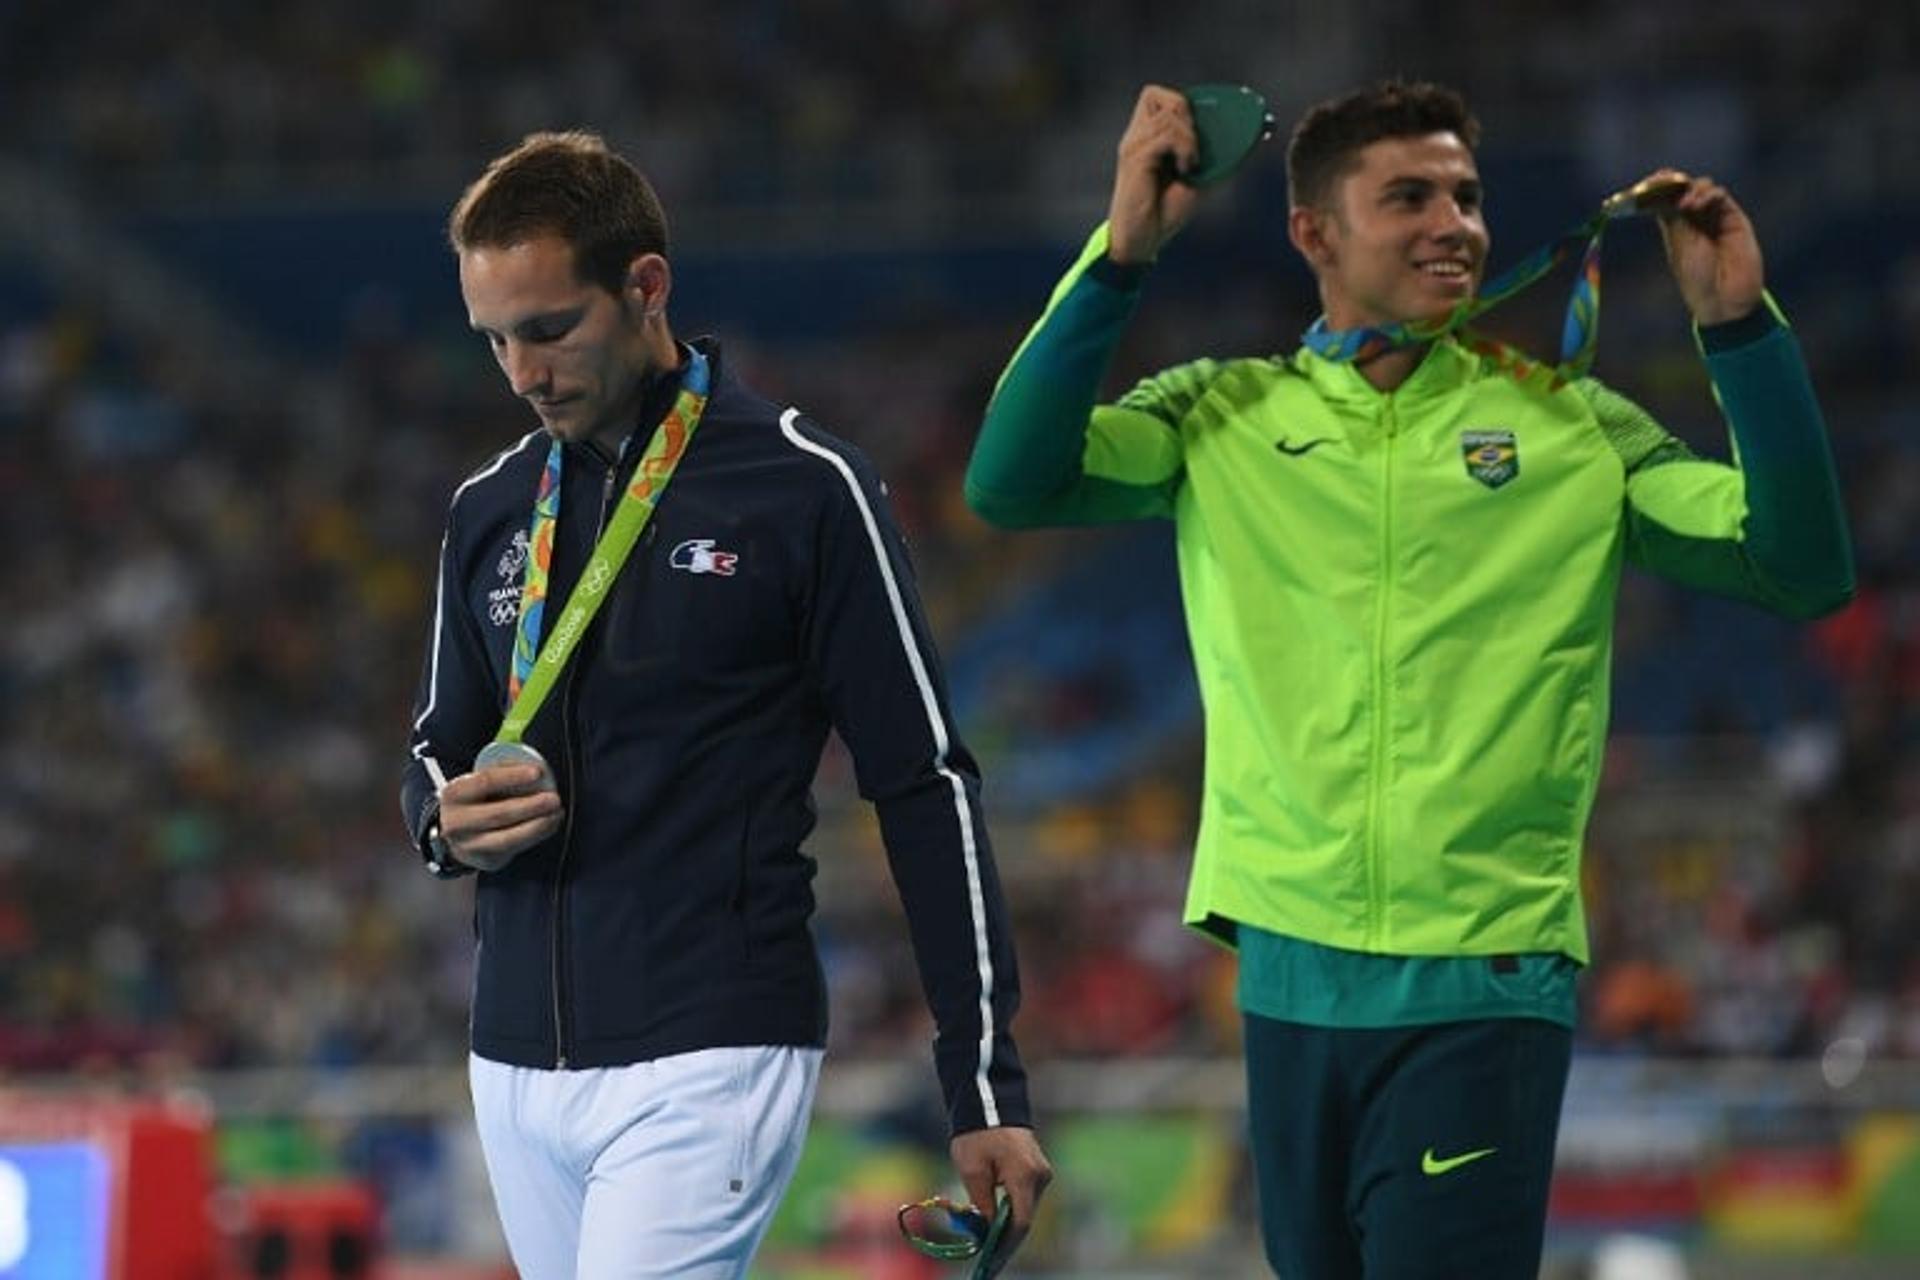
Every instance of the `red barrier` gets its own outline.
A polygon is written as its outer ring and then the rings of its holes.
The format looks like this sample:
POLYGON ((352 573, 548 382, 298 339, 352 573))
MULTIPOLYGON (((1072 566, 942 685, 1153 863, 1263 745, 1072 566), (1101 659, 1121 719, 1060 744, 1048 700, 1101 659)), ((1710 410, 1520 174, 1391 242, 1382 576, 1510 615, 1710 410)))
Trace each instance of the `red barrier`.
POLYGON ((345 1180, 250 1185, 235 1192, 237 1234, 231 1247, 233 1275, 248 1280, 368 1280, 380 1271, 379 1209, 372 1191, 362 1184, 345 1180))

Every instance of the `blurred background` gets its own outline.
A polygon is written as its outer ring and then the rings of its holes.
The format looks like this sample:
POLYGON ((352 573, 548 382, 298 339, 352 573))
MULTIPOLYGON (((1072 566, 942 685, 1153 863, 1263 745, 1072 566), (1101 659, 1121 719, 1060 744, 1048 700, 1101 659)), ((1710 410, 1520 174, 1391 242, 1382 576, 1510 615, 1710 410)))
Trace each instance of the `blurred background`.
MULTIPOLYGON (((1387 73, 1439 78, 1465 89, 1481 117, 1496 268, 1588 213, 1601 196, 1666 163, 1717 176, 1749 208, 1822 394, 1853 520, 1861 592, 1845 613, 1805 627, 1629 574, 1619 612, 1613 738, 1587 860, 1595 953, 1559 1155, 1548 1276, 1894 1276, 1920 1273, 1920 7, 1906 1, 1275 0, 1044 6, 997 0, 661 0, 610 2, 0 0, 0 515, 14 602, 0 657, 0 1276, 107 1276, 106 1246, 27 1256, 22 1221, 67 1241, 120 1231, 113 1276, 509 1275, 471 1136, 463 1073, 470 885, 431 880, 405 842, 394 798, 444 510, 456 481, 530 424, 464 320, 443 215, 485 160, 536 127, 596 127, 654 178, 675 230, 677 331, 719 333, 748 379, 864 447, 889 481, 945 654, 962 729, 983 762, 998 859, 1018 921, 1026 1004, 1018 1027, 1060 1177, 1019 1275, 1258 1276, 1229 960, 1178 925, 1199 773, 1199 720, 1165 526, 1004 536, 964 510, 959 478, 993 379, 1106 204, 1112 153, 1140 83, 1246 82, 1268 94, 1284 127, 1315 99, 1387 73)), ((833 989, 831 1060, 807 1157, 757 1275, 928 1278, 943 1271, 896 1245, 891 1209, 948 1183, 922 1005, 876 834, 836 744, 821 768, 820 935, 833 989)), ((1220 190, 1154 273, 1109 388, 1189 357, 1287 351, 1316 312, 1309 278, 1285 244, 1282 146, 1271 144, 1220 190)), ((1706 453, 1728 451, 1678 300, 1645 225, 1609 236, 1598 372, 1706 453)), ((1539 353, 1552 349, 1568 279, 1556 275, 1485 326, 1539 353)))

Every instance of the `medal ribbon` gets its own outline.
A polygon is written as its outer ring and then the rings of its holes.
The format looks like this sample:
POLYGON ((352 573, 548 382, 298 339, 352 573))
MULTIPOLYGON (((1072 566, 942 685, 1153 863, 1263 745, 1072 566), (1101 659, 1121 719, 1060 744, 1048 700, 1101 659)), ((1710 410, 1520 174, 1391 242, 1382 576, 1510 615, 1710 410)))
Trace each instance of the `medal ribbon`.
POLYGON ((549 574, 560 504, 563 447, 557 439, 551 442, 538 490, 529 531, 529 549, 521 595, 509 680, 509 703, 516 699, 535 662, 549 583, 549 574))
POLYGON ((563 445, 556 439, 551 445, 533 510, 528 556, 509 680, 509 710, 495 740, 517 743, 550 692, 577 643, 608 594, 690 444, 710 394, 711 369, 707 356, 693 349, 673 407, 654 430, 609 525, 599 539, 553 629, 542 644, 541 629, 558 518, 563 445))
POLYGON ((1596 214, 1539 248, 1438 320, 1342 330, 1329 329, 1323 316, 1302 337, 1303 347, 1332 362, 1364 362, 1389 351, 1434 340, 1455 330, 1545 276, 1584 244, 1579 271, 1570 294, 1563 327, 1559 364, 1555 368, 1556 385, 1585 376, 1593 362, 1598 338, 1601 244, 1607 224, 1615 218, 1645 211, 1624 194, 1608 199, 1596 214))

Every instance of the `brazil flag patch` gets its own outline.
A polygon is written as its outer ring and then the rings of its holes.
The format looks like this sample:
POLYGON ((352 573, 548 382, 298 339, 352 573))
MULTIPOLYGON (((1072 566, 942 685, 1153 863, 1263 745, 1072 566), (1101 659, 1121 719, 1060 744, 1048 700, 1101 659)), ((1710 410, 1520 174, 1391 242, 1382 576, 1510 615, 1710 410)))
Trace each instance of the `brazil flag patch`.
POLYGON ((1461 447, 1468 475, 1491 488, 1499 488, 1516 477, 1519 470, 1516 439, 1513 432, 1505 430, 1474 430, 1461 433, 1461 447))

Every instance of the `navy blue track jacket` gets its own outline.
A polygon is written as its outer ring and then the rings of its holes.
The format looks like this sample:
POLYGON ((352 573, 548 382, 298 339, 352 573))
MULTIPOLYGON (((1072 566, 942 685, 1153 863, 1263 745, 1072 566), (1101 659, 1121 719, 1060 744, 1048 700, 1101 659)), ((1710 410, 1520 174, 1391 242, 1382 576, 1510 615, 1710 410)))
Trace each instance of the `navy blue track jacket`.
MULTIPOLYGON (((523 1066, 570 1069, 617 1065, 721 1045, 824 1045, 827 997, 811 930, 813 861, 801 848, 815 821, 810 788, 831 725, 849 747, 861 794, 874 803, 936 1027, 935 1057, 952 1131, 1030 1122, 1025 1078, 1009 1028, 1019 994, 1008 920, 981 813, 977 767, 958 737, 903 541, 867 459, 799 414, 765 401, 729 375, 715 343, 700 341, 713 364, 713 391, 693 441, 607 600, 525 737, 552 764, 567 815, 559 833, 477 882, 472 1049, 483 1058, 523 1066)), ((468 478, 455 493, 447 522, 431 634, 402 789, 402 811, 421 850, 444 781, 463 774, 502 721, 531 510, 550 439, 537 429, 468 478)), ((645 442, 678 389, 671 377, 655 388, 617 467, 588 445, 567 445, 547 619, 556 619, 645 442)))

